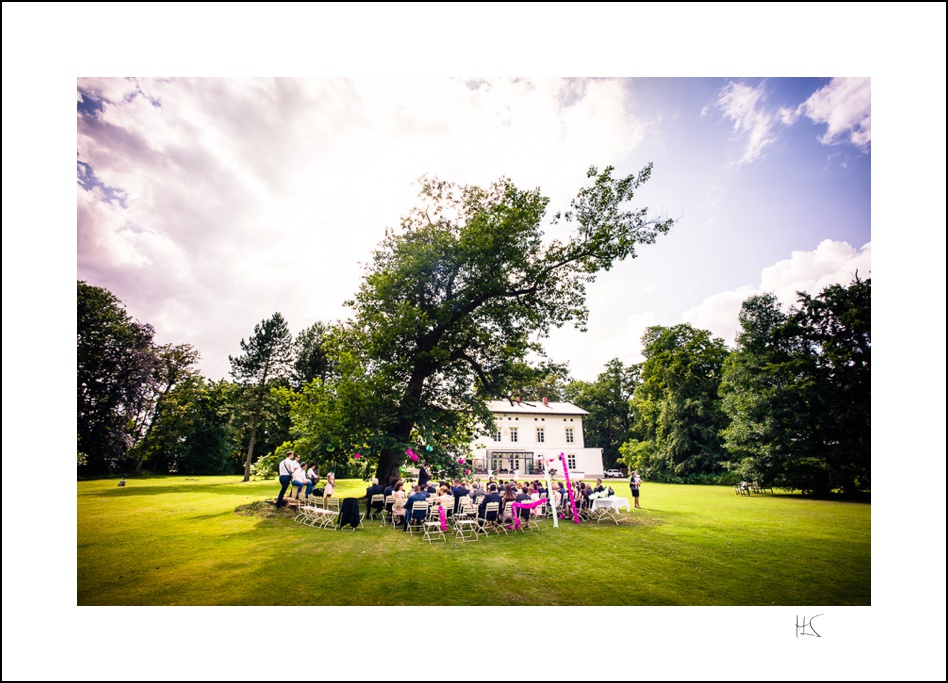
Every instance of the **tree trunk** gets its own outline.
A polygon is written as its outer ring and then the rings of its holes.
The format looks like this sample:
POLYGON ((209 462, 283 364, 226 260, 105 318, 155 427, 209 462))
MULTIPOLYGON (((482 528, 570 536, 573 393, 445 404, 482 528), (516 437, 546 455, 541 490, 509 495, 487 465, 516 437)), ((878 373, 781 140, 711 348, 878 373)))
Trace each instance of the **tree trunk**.
MULTIPOLYGON (((382 450, 376 475, 381 485, 385 487, 392 478, 399 478, 399 467, 406 457, 404 451, 399 447, 387 448, 382 450)), ((402 443, 407 443, 411 437, 412 421, 403 421, 398 424, 394 434, 398 441, 402 443)))
POLYGON ((256 418, 251 432, 245 464, 243 482, 249 481, 250 477, 250 470, 252 462, 254 445, 255 445, 255 439, 257 428, 256 418))
MULTIPOLYGON (((261 384, 256 393, 256 402, 252 419, 252 427, 245 465, 243 482, 249 481, 250 477, 250 470, 253 459, 253 451, 255 443, 256 431, 257 431, 263 406, 263 391, 265 385, 261 384)), ((267 377, 265 372, 264 379, 267 377)))

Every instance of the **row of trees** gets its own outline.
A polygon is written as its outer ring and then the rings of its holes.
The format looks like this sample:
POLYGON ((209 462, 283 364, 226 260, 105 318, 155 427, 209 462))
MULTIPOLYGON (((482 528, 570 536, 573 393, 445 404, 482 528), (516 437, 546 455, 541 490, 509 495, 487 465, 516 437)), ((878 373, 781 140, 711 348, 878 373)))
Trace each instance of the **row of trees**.
POLYGON ((628 367, 613 359, 594 382, 571 380, 567 367, 543 358, 539 342, 552 328, 571 321, 581 328, 586 321, 585 288, 598 274, 668 231, 673 223, 624 207, 652 171, 649 165, 638 174, 614 179, 612 168, 588 171, 589 184, 552 223, 566 222, 569 239, 545 240, 540 227, 549 201, 537 190, 523 191, 504 178, 485 189, 424 179, 421 206, 383 239, 352 302, 353 319, 332 325, 317 323, 293 337, 279 312, 259 324, 230 361, 233 381, 208 382, 193 369, 199 356, 188 345, 156 347, 151 327, 132 321, 111 293, 79 282, 79 449, 81 466, 95 472, 130 463, 163 471, 218 473, 263 471, 290 447, 323 467, 354 475, 395 476, 412 448, 436 466, 457 472, 473 438, 490 427, 484 399, 516 396, 570 400, 591 412, 586 422, 586 444, 603 448, 607 467, 623 461, 656 480, 717 481, 730 472, 814 491, 868 487, 869 280, 829 289, 783 313, 771 295, 745 301, 737 350, 689 325, 650 328, 645 335, 645 363, 628 367))

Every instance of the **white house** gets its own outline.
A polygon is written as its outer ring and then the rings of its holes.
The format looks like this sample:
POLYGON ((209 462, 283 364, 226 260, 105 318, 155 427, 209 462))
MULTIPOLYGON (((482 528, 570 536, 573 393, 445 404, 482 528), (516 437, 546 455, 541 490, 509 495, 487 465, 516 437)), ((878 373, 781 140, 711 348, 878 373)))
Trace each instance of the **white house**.
MULTIPOLYGON (((496 426, 492 434, 484 435, 474 447, 474 466, 477 473, 498 474, 538 475, 543 473, 542 458, 559 458, 561 453, 565 454, 570 471, 590 476, 601 476, 603 472, 602 448, 584 448, 583 417, 589 413, 568 402, 548 402, 545 398, 539 402, 517 401, 513 405, 508 401, 489 401, 487 405, 494 416, 496 426)), ((558 461, 548 465, 562 477, 562 467, 558 461)))

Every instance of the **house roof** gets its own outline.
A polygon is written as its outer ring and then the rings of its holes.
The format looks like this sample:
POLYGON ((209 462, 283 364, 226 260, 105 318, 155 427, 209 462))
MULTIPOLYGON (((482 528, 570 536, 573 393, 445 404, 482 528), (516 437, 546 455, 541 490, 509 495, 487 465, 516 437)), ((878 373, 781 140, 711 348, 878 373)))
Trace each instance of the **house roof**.
POLYGON ((588 412, 571 403, 565 402, 550 402, 546 405, 541 401, 523 401, 512 404, 506 400, 488 401, 487 406, 492 413, 543 415, 588 415, 588 412))

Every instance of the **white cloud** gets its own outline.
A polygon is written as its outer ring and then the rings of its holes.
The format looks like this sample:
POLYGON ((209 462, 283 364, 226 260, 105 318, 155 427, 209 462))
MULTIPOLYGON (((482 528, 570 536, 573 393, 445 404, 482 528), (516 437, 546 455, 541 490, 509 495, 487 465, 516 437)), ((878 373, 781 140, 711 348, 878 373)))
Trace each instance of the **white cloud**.
POLYGON ((738 316, 742 302, 752 295, 773 292, 785 308, 797 302, 797 291, 804 291, 814 295, 829 285, 850 283, 858 271, 859 277, 865 279, 870 277, 871 257, 871 242, 857 249, 844 242, 823 240, 814 251, 793 251, 790 258, 762 269, 760 282, 756 287, 746 286, 709 296, 696 306, 684 311, 681 321, 690 323, 696 327, 709 330, 716 336, 722 337, 728 344, 732 344, 739 330, 738 316))
POLYGON ((833 78, 830 83, 814 93, 797 110, 817 123, 825 123, 828 130, 819 138, 823 144, 830 145, 849 142, 864 152, 868 152, 871 142, 871 82, 869 78, 833 78))
POLYGON ((720 110, 725 118, 730 119, 733 123, 733 130, 746 139, 746 145, 738 164, 746 164, 761 159, 765 148, 777 138, 772 134, 773 118, 763 107, 766 92, 763 84, 753 87, 732 81, 722 88, 716 100, 702 110, 702 116, 713 110, 720 110))
POLYGON ((458 79, 208 79, 79 79, 79 89, 104 102, 96 117, 78 114, 78 159, 89 165, 100 183, 123 194, 124 205, 107 201, 101 188, 79 189, 78 278, 108 288, 127 303, 130 314, 155 326, 160 342, 193 343, 203 354, 202 370, 210 377, 221 378, 230 370, 226 355, 239 353, 239 340, 252 333, 253 325, 279 309, 295 332, 319 320, 333 320, 347 314, 340 304, 356 292, 365 263, 387 227, 396 225, 416 199, 415 178, 427 173, 457 182, 483 184, 505 175, 521 186, 540 187, 552 198, 551 209, 560 209, 584 182, 588 164, 619 164, 644 138, 649 124, 630 114, 621 80, 503 79, 470 84, 458 79))

